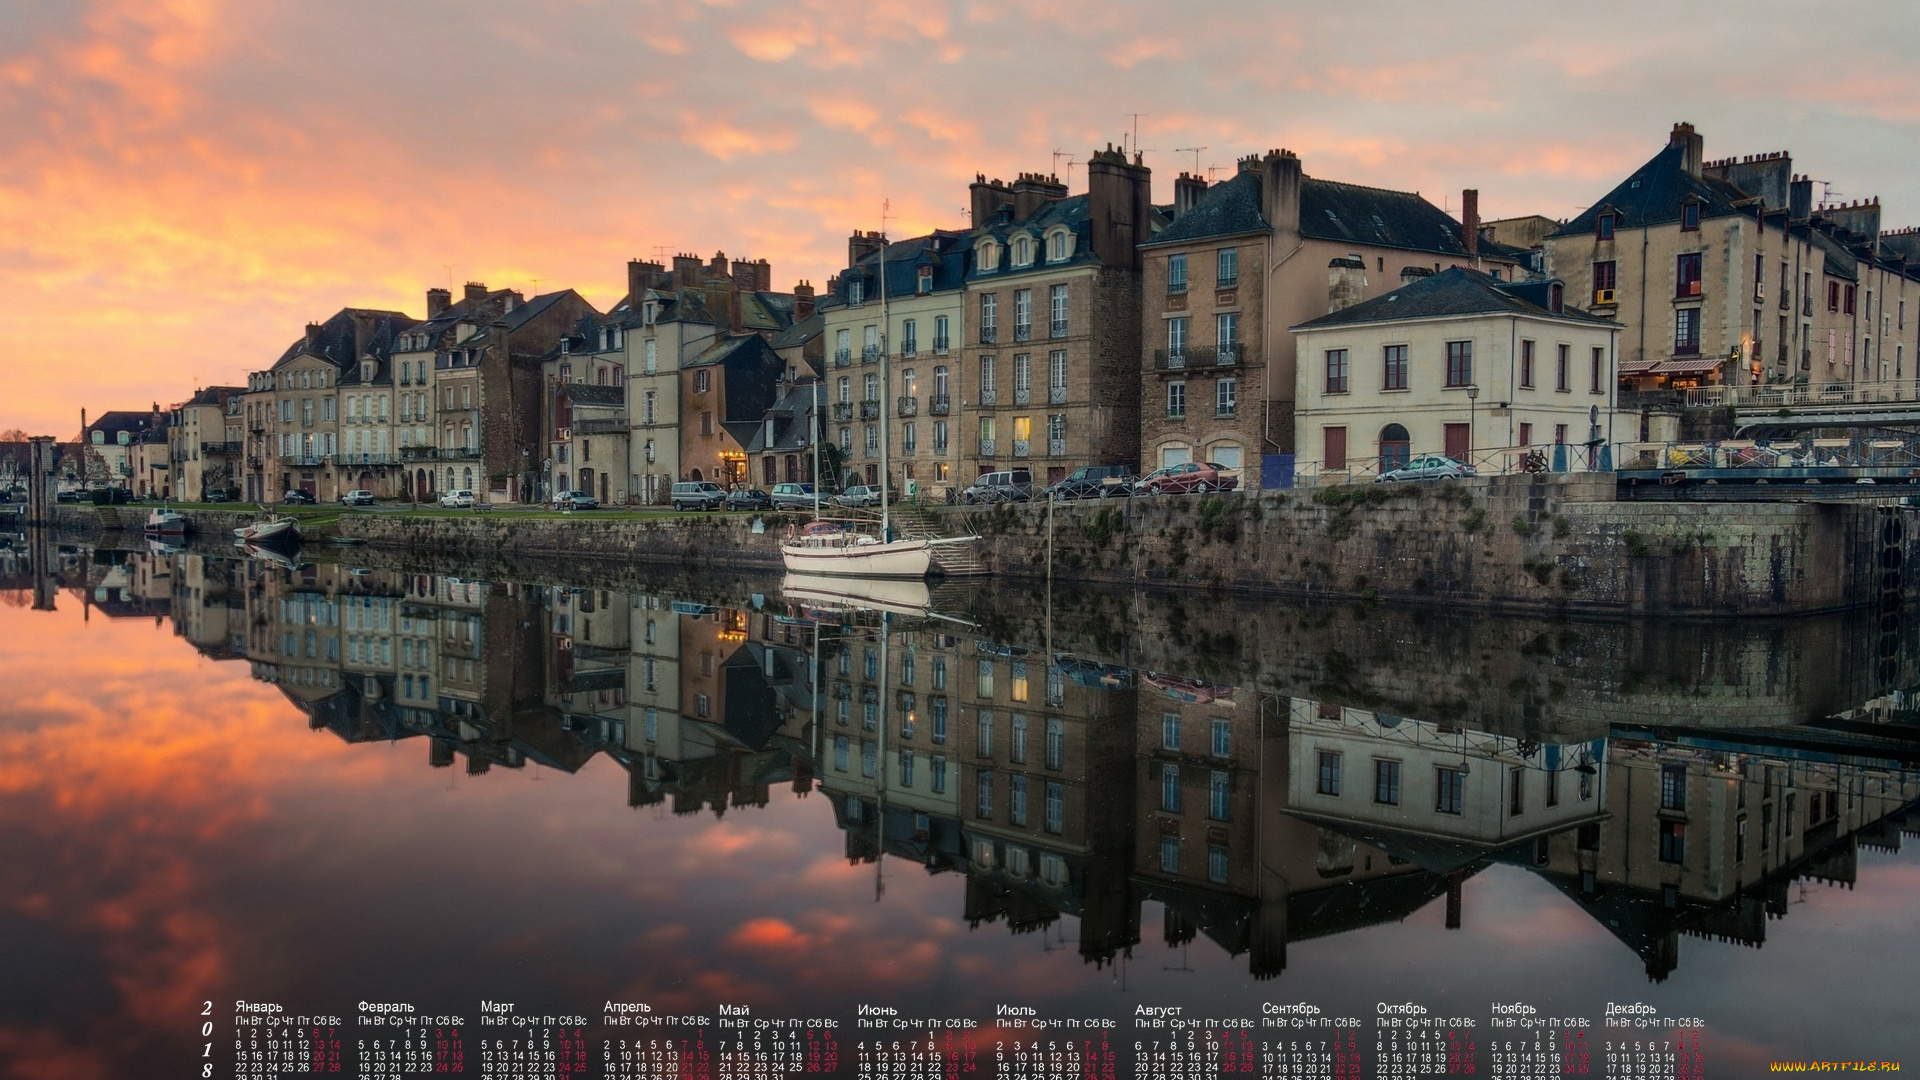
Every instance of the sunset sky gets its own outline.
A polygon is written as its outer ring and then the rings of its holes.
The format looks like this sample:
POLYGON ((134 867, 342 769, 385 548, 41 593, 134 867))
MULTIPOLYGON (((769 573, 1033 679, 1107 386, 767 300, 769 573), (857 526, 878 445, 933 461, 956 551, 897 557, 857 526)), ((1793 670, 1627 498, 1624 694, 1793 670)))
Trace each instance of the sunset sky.
POLYGON ((877 226, 889 198, 894 235, 965 224, 968 181, 1056 167, 1078 192, 1089 152, 1137 130, 1161 202, 1180 168, 1230 168, 1238 155, 1287 146, 1314 176, 1420 191, 1454 211, 1463 187, 1480 188, 1483 216, 1573 215, 1659 148, 1675 119, 1696 124, 1711 158, 1786 149, 1839 199, 1881 196, 1888 226, 1919 225, 1920 13, 1908 0, 1863 0, 1837 19, 1785 2, 1581 5, 1255 2, 1226 0, 1190 9, 1122 0, 825 3, 821 0, 523 0, 519 3, 339 0, 0 0, 0 402, 0 426, 70 436, 80 412, 175 403, 198 385, 237 381, 269 363, 305 324, 351 304, 423 313, 425 288, 470 280, 532 292, 572 286, 603 309, 621 295, 626 259, 685 251, 772 260, 776 288, 824 280, 844 262, 846 233, 877 226))

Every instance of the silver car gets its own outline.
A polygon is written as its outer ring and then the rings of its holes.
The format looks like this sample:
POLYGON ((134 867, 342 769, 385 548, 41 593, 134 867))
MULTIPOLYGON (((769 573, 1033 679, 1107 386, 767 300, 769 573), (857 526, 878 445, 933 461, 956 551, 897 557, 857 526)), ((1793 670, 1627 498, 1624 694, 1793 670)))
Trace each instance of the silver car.
POLYGON ((1381 473, 1376 478, 1376 482, 1387 482, 1430 479, 1449 479, 1476 476, 1474 467, 1443 455, 1429 454, 1414 457, 1404 465, 1381 473))

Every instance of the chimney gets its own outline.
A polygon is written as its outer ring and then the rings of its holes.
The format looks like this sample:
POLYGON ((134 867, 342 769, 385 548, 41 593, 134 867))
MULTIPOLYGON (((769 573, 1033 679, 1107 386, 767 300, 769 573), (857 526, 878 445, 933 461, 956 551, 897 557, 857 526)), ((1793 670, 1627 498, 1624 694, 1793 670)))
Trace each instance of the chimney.
POLYGON ((1328 285, 1328 313, 1339 311, 1352 306, 1364 300, 1367 283, 1364 260, 1356 253, 1346 257, 1332 259, 1329 264, 1328 285))
POLYGON ((640 260, 630 260, 628 264, 628 296, 631 302, 636 305, 640 303, 645 291, 648 287, 648 276, 647 272, 648 264, 640 260))
POLYGON ((439 316, 451 306, 451 294, 449 290, 440 288, 429 288, 426 293, 426 312, 429 319, 439 316))
POLYGON ((1065 198, 1067 193, 1066 185, 1060 182, 1057 176, 1034 173, 1021 173, 1012 187, 1015 220, 1025 220, 1043 208, 1047 202, 1065 198))
POLYGON ((857 230, 851 234, 848 243, 848 267, 856 266, 861 259, 879 250, 885 242, 883 234, 877 231, 864 232, 857 230))
POLYGON ((683 253, 674 255, 672 267, 675 288, 698 288, 702 280, 702 263, 697 256, 683 253))
POLYGON ((736 259, 730 261, 729 268, 730 276, 736 289, 746 291, 755 291, 755 279, 754 264, 748 261, 736 259))
POLYGON ((806 319, 813 314, 815 307, 815 292, 809 281, 803 280, 795 285, 793 290, 794 304, 794 317, 796 322, 806 319))
POLYGON ((1671 133, 1669 146, 1682 148, 1682 167, 1692 178, 1700 179, 1703 172, 1703 138, 1695 132, 1694 126, 1686 122, 1675 123, 1671 133))
POLYGON ((1141 264, 1137 245, 1147 239, 1152 208, 1150 202, 1150 172, 1138 155, 1130 163, 1123 152, 1108 145, 1106 150, 1093 153, 1088 163, 1088 206, 1091 229, 1091 243, 1095 256, 1107 267, 1138 270, 1141 264))
POLYGON ((709 278, 720 279, 726 279, 729 275, 729 265, 723 251, 717 251, 707 266, 706 274, 709 278))
POLYGON ((1200 175, 1183 172, 1175 179, 1174 190, 1173 218, 1177 220, 1188 212, 1205 194, 1208 188, 1207 182, 1200 175))
POLYGON ((484 299, 488 290, 484 284, 478 282, 468 281, 464 287, 464 300, 471 303, 484 299))
POLYGON ((1426 277, 1433 276, 1433 270, 1423 266, 1407 266, 1401 270, 1401 287, 1404 287, 1426 277))
POLYGON ((1461 212, 1462 240, 1467 255, 1476 262, 1479 256, 1480 224, 1477 189, 1464 189, 1462 195, 1462 208, 1461 212))
POLYGON ((321 327, 319 323, 310 322, 306 325, 305 336, 305 348, 309 351, 315 350, 318 344, 321 327))
POLYGON ((753 262, 753 291, 768 292, 772 291, 771 280, 771 265, 767 259, 762 258, 753 262))
POLYGON ((1808 177, 1795 175, 1789 184, 1789 218, 1794 221, 1805 221, 1811 217, 1813 208, 1813 181, 1808 177))
POLYGON ((1294 238, 1300 234, 1301 202, 1304 177, 1300 161, 1290 150, 1269 150, 1260 162, 1261 176, 1261 210, 1278 237, 1294 238))
POLYGON ((971 223, 974 228, 983 228, 992 225, 1001 207, 1013 205, 1013 192, 1000 180, 987 181, 983 174, 976 174, 976 179, 970 187, 971 195, 971 223))

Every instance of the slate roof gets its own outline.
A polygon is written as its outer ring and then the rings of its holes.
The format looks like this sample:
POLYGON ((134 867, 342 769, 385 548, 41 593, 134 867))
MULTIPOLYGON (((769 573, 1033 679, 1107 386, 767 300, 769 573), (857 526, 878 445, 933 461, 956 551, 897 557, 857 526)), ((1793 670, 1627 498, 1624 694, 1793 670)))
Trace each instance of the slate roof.
POLYGON ((826 400, 825 386, 815 380, 792 385, 762 417, 762 422, 745 448, 750 453, 805 451, 811 447, 807 437, 808 418, 816 407, 816 395, 822 409, 826 400), (766 442, 765 415, 771 415, 774 420, 774 437, 771 443, 766 442))
POLYGON ((1684 149, 1670 144, 1581 214, 1550 234, 1548 238, 1595 233, 1597 217, 1606 212, 1616 213, 1616 228, 1625 229, 1680 221, 1682 206, 1691 200, 1699 200, 1702 220, 1744 212, 1736 205, 1749 198, 1746 192, 1729 182, 1710 177, 1694 178, 1684 168, 1684 149))
POLYGON ((1300 324, 1293 329, 1307 329, 1452 316, 1508 314, 1567 321, 1596 326, 1618 325, 1571 309, 1556 313, 1514 294, 1527 291, 1524 283, 1503 283, 1480 271, 1464 268, 1453 268, 1422 278, 1386 294, 1300 324))
POLYGON ((764 338, 754 333, 725 337, 685 364, 685 368, 720 367, 725 385, 725 411, 717 420, 742 447, 746 447, 754 438, 767 411, 774 403, 786 365, 764 338))
MULTIPOLYGON (((929 266, 933 268, 932 293, 956 291, 964 289, 971 256, 968 234, 959 231, 937 230, 933 233, 883 245, 888 297, 896 298, 917 296, 920 267, 929 266)), ((883 251, 877 250, 866 255, 839 275, 835 287, 821 303, 822 307, 845 307, 848 284, 858 278, 866 283, 865 294, 868 300, 878 300, 877 280, 883 251)))
POLYGON ((622 407, 625 402, 625 386, 578 383, 571 383, 566 386, 564 392, 575 407, 622 407))
POLYGON ((968 278, 973 279, 997 278, 1007 274, 1080 265, 1097 261, 1091 242, 1090 194, 1083 194, 1048 201, 1027 218, 1016 221, 991 223, 974 229, 968 236, 968 278), (1030 266, 1015 268, 1010 265, 1010 257, 1003 251, 998 269, 981 272, 971 257, 971 247, 985 237, 994 237, 1005 249, 1015 235, 1025 234, 1034 238, 1037 244, 1043 245, 1046 232, 1057 226, 1065 227, 1074 234, 1074 251, 1067 260, 1060 262, 1043 261, 1043 252, 1036 248, 1034 261, 1030 266))
POLYGON ((417 321, 403 313, 376 309, 344 308, 320 324, 314 345, 310 348, 304 334, 286 348, 269 370, 276 370, 303 355, 317 355, 339 368, 346 368, 356 363, 356 323, 363 318, 371 318, 373 325, 366 346, 366 351, 385 363, 398 332, 414 328, 417 321))
POLYGON ((1201 239, 1266 231, 1271 228, 1261 211, 1261 181, 1257 172, 1241 171, 1229 180, 1213 185, 1183 214, 1142 246, 1154 246, 1183 243, 1201 239))
POLYGON ((785 329, 769 338, 769 344, 776 349, 799 347, 820 336, 824 331, 824 316, 817 310, 806 318, 792 323, 785 329))
POLYGON ((224 405, 230 397, 246 393, 246 387, 222 386, 208 386, 195 391, 193 395, 179 406, 183 408, 193 406, 224 405))
POLYGON ((101 432, 107 444, 116 444, 118 433, 126 431, 130 440, 154 426, 159 419, 160 414, 141 410, 114 410, 103 413, 88 422, 79 441, 88 443, 90 432, 101 432))

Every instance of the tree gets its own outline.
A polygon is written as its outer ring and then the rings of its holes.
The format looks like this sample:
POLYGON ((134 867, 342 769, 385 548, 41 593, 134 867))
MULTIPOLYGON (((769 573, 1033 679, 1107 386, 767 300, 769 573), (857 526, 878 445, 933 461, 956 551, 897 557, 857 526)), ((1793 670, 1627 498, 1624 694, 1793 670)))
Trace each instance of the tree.
POLYGON ((26 442, 31 438, 27 432, 19 428, 0 430, 0 442, 26 442))

